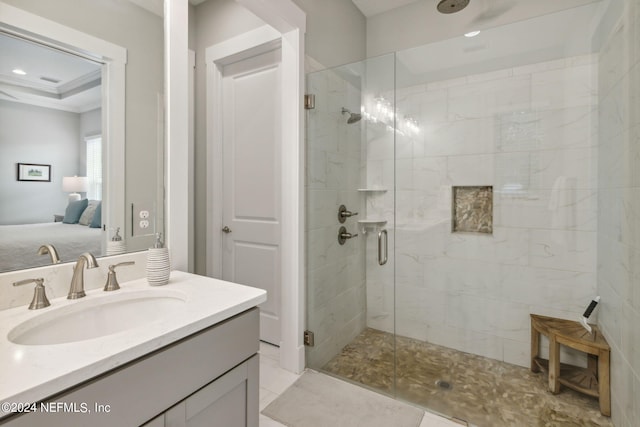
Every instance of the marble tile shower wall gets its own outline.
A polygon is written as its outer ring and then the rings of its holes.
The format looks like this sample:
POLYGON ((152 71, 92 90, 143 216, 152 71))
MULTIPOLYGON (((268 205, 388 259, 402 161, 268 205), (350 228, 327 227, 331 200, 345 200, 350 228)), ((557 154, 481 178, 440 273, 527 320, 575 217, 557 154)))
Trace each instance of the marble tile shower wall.
MULTIPOLYGON (((347 116, 341 113, 342 106, 358 113, 360 109, 360 90, 347 82, 335 72, 330 70, 307 75, 307 91, 316 95, 315 109, 307 111, 306 189, 307 199, 306 219, 307 247, 307 274, 308 326, 315 334, 315 347, 307 347, 307 366, 319 369, 365 328, 365 296, 364 245, 360 236, 349 240, 343 245, 338 245, 338 208, 342 203, 351 211, 362 212, 362 201, 356 190, 362 181, 361 137, 360 124, 347 124, 347 116)), ((357 234, 357 217, 348 219, 344 224, 349 232, 357 234)))
MULTIPOLYGON (((408 87, 397 81, 396 104, 400 124, 406 115, 417 120, 421 132, 398 134, 396 143, 395 302, 395 333, 528 367, 530 350, 529 313, 577 319, 596 292, 597 162, 597 55, 586 55, 408 87), (490 185, 494 190, 494 234, 451 233, 451 186, 490 185)), ((393 331, 394 283, 383 270, 367 266, 367 326, 393 331)), ((367 133, 367 177, 369 185, 393 183, 394 161, 385 150, 386 141, 376 133, 367 133)), ((393 208, 393 195, 371 199, 366 211, 368 216, 386 216, 393 208)), ((577 363, 585 363, 574 354, 564 354, 577 363)))
POLYGON ((612 418, 617 427, 636 427, 640 421, 640 210, 640 8, 637 0, 624 1, 625 7, 621 20, 611 33, 600 53, 599 86, 600 108, 598 189, 599 193, 598 214, 597 271, 598 291, 602 297, 599 322, 612 348, 611 362, 612 418))

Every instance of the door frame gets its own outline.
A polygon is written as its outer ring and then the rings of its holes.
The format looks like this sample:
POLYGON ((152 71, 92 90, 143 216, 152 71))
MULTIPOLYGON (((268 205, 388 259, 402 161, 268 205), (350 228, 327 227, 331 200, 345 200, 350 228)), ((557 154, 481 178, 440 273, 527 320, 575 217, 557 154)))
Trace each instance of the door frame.
POLYGON ((261 0, 235 0, 269 24, 207 48, 205 52, 206 57, 207 161, 207 276, 221 277, 222 240, 219 235, 222 224, 222 197, 223 193, 221 112, 222 67, 228 63, 270 50, 280 44, 282 55, 282 91, 281 202, 281 323, 280 366, 297 374, 305 368, 305 353, 303 338, 305 316, 304 261, 304 123, 302 104, 304 89, 304 38, 306 15, 290 0, 273 0, 267 5, 261 0))

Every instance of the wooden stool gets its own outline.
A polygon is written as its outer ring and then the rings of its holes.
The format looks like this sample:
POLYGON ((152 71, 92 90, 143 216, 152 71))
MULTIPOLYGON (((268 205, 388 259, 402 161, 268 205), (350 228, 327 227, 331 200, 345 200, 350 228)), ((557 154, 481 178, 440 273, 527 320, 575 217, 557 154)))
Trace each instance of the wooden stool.
POLYGON ((599 398, 600 411, 603 415, 611 416, 610 387, 610 347, 597 327, 592 325, 593 330, 591 335, 579 322, 531 314, 531 371, 538 372, 542 369, 548 372, 549 390, 554 394, 559 393, 561 384, 582 393, 599 398), (588 364, 587 369, 560 363, 560 344, 588 354, 588 364), (539 351, 540 334, 547 336, 549 340, 549 361, 538 357, 539 351))

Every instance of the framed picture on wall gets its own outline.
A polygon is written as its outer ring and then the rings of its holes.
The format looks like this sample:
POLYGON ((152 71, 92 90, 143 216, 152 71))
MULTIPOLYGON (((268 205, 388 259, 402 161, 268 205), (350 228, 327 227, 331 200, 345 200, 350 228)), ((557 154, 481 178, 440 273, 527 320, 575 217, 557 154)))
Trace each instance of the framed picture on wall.
POLYGON ((51 165, 40 164, 22 163, 17 163, 17 181, 30 181, 51 182, 51 165))

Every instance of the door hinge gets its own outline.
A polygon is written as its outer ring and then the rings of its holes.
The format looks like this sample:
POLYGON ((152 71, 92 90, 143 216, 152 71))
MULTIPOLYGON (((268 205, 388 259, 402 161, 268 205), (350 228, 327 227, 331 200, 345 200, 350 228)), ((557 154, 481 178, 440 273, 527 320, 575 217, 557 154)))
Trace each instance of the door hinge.
POLYGON ((305 94, 304 97, 304 109, 308 110, 310 109, 314 109, 315 107, 315 95, 313 94, 305 94))
POLYGON ((304 336, 303 341, 305 346, 308 346, 313 347, 314 345, 314 334, 312 331, 306 330, 304 332, 304 336))

